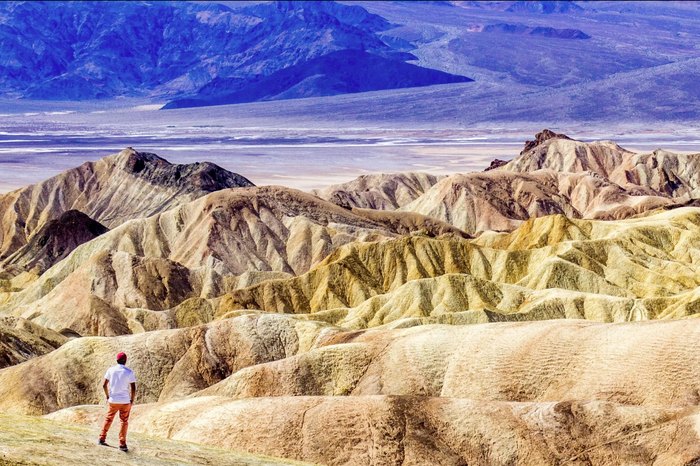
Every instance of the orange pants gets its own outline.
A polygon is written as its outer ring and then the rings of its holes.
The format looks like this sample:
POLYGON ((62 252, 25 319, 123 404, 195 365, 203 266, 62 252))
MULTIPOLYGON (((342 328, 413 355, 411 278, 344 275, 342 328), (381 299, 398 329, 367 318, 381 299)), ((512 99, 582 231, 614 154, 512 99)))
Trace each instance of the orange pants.
POLYGON ((126 438, 128 426, 128 420, 132 404, 121 404, 109 403, 109 409, 104 421, 104 424, 100 436, 100 440, 106 440, 107 433, 112 423, 117 412, 119 412, 119 417, 121 422, 121 426, 119 434, 119 439, 120 445, 126 445, 126 438))

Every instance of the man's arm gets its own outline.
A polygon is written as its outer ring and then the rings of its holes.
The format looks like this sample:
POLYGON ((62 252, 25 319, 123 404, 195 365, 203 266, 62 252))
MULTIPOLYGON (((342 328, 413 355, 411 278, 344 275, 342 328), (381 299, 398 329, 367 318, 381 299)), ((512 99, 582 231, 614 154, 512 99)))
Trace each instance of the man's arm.
POLYGON ((109 396, 109 392, 108 389, 109 381, 106 379, 105 378, 102 387, 105 394, 105 396, 108 400, 109 396))
POLYGON ((130 402, 132 405, 135 399, 136 389, 136 385, 133 381, 130 385, 130 402))

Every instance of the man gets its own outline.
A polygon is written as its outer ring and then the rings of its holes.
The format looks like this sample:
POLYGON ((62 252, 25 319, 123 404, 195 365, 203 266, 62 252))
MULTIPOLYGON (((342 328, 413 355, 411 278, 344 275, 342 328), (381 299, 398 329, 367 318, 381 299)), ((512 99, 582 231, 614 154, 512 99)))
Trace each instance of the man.
POLYGON ((98 445, 106 445, 106 435, 118 411, 121 424, 121 428, 119 434, 120 450, 127 452, 128 448, 126 442, 126 438, 128 426, 128 420, 131 408, 134 401, 136 390, 136 379, 133 371, 125 366, 127 358, 126 353, 120 352, 117 356, 117 365, 110 367, 104 375, 103 389, 109 405, 109 409, 98 441, 98 445))

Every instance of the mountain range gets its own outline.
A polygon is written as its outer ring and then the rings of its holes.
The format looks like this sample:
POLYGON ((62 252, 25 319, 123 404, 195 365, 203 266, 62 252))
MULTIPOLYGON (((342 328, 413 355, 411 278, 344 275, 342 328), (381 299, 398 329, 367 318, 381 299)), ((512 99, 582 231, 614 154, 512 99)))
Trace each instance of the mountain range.
MULTIPOLYGON (((273 100, 285 100, 374 91, 369 100, 389 99, 371 112, 375 119, 385 119, 384 111, 410 119, 413 112, 447 113, 446 121, 600 121, 622 114, 626 120, 690 121, 698 115, 698 97, 693 79, 699 68, 693 42, 698 33, 698 9, 681 2, 479 2, 353 2, 348 4, 329 2, 214 3, 74 2, 57 7, 53 2, 8 2, 0 5, 0 51, 0 95, 6 98, 65 100, 132 98, 165 104, 167 109, 273 100), (391 89, 415 88, 414 106, 392 99, 391 89), (433 101, 444 102, 435 110, 433 101)), ((304 112, 344 115, 331 98, 314 104, 304 112)), ((284 114, 286 108, 265 108, 266 113, 284 114)))
POLYGON ((3 230, 3 275, 0 291, 0 410, 17 421, 5 436, 45 415, 59 443, 72 435, 60 423, 82 424, 94 430, 100 421, 100 387, 94 382, 117 351, 126 351, 141 383, 131 425, 153 448, 166 438, 251 454, 333 464, 363 464, 381 456, 383 462, 418 463, 437 457, 447 463, 532 464, 583 459, 593 462, 693 464, 700 456, 696 423, 699 359, 692 346, 698 314, 700 213, 696 162, 699 156, 661 151, 637 154, 610 141, 584 142, 544 129, 509 162, 495 162, 487 171, 438 177, 419 173, 375 175, 308 193, 280 186, 253 187, 244 177, 207 163, 173 165, 156 155, 129 149, 0 197, 8 227, 3 230), (66 186, 83 185, 83 195, 77 196, 66 186))
POLYGON ((51 2, 11 2, 0 6, 0 32, 3 58, 0 64, 0 93, 26 98, 52 100, 106 99, 121 96, 148 96, 164 99, 188 97, 173 103, 171 107, 289 98, 469 81, 468 78, 406 64, 414 56, 388 47, 375 33, 393 27, 388 21, 359 7, 326 2, 274 2, 232 9, 215 3, 73 2, 58 5, 51 2))

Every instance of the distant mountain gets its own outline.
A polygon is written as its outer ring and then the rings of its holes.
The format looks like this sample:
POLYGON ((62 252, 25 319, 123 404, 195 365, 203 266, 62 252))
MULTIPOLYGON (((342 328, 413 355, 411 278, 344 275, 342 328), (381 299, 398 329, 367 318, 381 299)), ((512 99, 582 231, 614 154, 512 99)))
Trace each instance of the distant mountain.
MULTIPOLYGON (((416 57, 394 50, 375 34, 393 27, 387 20, 360 7, 326 2, 273 2, 232 9, 221 4, 188 2, 11 2, 0 4, 0 95, 48 100, 76 100, 111 98, 119 96, 142 96, 163 99, 206 96, 208 104, 217 103, 218 89, 226 96, 239 91, 247 95, 271 98, 261 87, 269 87, 266 79, 285 69, 298 65, 283 76, 297 76, 307 62, 312 66, 325 66, 317 58, 344 51, 350 57, 365 57, 358 67, 336 61, 344 55, 331 55, 326 64, 338 68, 339 75, 330 76, 330 82, 318 79, 280 98, 296 97, 367 90, 462 81, 467 80, 403 63, 416 57), (367 63, 372 67, 368 76, 359 73, 367 63), (391 78, 394 73, 401 73, 401 79, 391 78)), ((255 97, 237 97, 234 101, 253 101, 255 97)))
POLYGON ((419 58, 419 65, 473 78, 479 83, 464 92, 461 97, 453 96, 463 107, 454 109, 453 118, 464 119, 467 125, 475 121, 582 121, 607 119, 622 121, 694 119, 698 114, 697 86, 693 82, 697 73, 695 39, 700 32, 700 11, 694 2, 566 2, 562 1, 482 2, 456 2, 445 8, 443 3, 362 2, 367 10, 401 26, 380 33, 383 39, 406 40, 415 46, 409 51, 419 58), (474 117, 464 118, 466 109, 479 108, 474 117), (481 94, 482 84, 491 86, 481 94))
POLYGON ((267 76, 246 81, 242 80, 230 81, 231 86, 229 90, 219 82, 211 83, 217 92, 212 92, 210 87, 203 88, 199 96, 173 101, 164 106, 164 109, 250 102, 265 100, 281 100, 317 96, 323 96, 379 90, 414 87, 459 82, 469 82, 473 80, 465 77, 425 68, 357 50, 345 50, 335 52, 283 69, 267 76))
POLYGON ((517 13, 538 14, 566 13, 575 12, 581 12, 585 10, 572 1, 562 1, 546 0, 542 1, 530 0, 506 1, 491 1, 478 0, 474 1, 459 1, 445 2, 445 4, 450 4, 463 7, 502 11, 517 13))
POLYGON ((496 23, 498 24, 488 25, 483 28, 483 32, 493 32, 511 34, 537 36, 564 39, 590 39, 591 36, 578 29, 560 29, 540 26, 536 27, 530 27, 520 24, 496 23))
POLYGON ((547 0, 541 1, 520 0, 515 2, 505 10, 509 12, 550 14, 555 13, 561 13, 582 12, 584 8, 582 8, 572 1, 549 1, 547 0))

